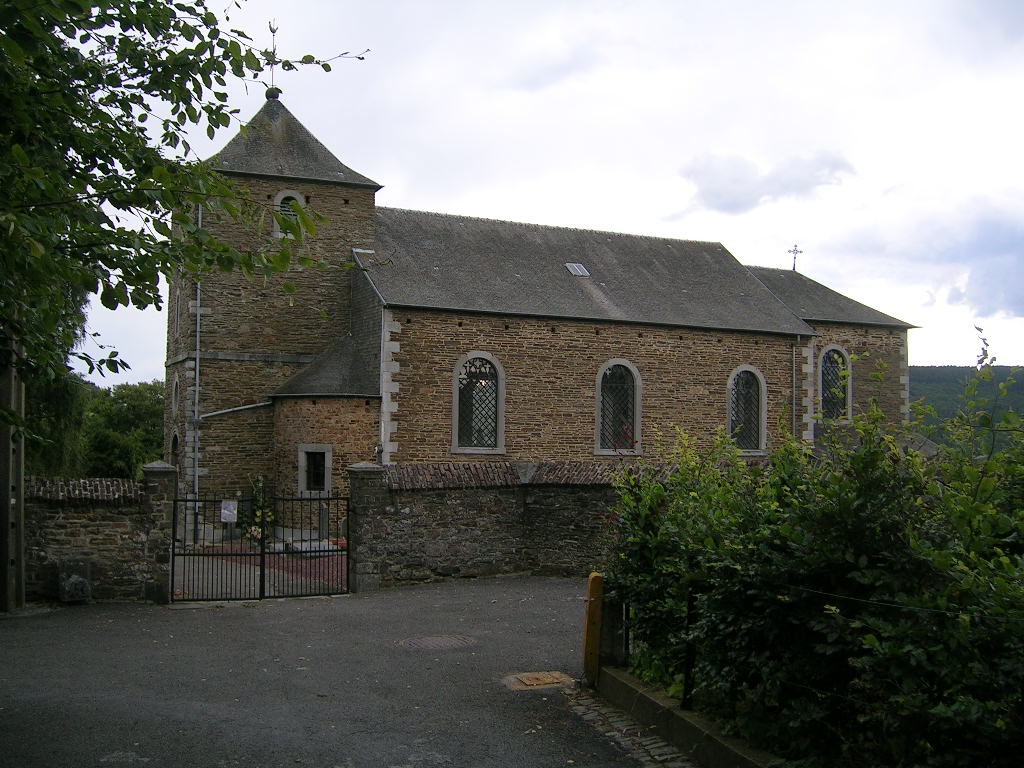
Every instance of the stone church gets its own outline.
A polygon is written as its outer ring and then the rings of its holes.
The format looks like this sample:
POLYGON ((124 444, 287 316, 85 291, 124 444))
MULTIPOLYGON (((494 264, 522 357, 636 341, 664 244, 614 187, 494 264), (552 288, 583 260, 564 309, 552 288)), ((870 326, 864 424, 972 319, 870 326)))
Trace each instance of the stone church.
MULTIPOLYGON (((472 462, 615 464, 653 456, 679 429, 706 445, 723 428, 750 456, 764 455, 786 433, 813 442, 820 423, 847 419, 876 401, 891 422, 905 420, 908 401, 907 324, 839 294, 795 271, 744 266, 719 243, 620 234, 376 207, 378 184, 341 163, 272 93, 248 126, 208 162, 249 190, 255 199, 287 214, 294 202, 328 219, 306 246, 314 266, 296 266, 266 282, 233 272, 171 282, 169 302, 166 369, 166 456, 179 470, 183 490, 222 495, 247 490, 258 476, 283 497, 347 492, 346 466, 361 462, 444 465, 472 462)), ((265 248, 280 236, 271 217, 263 232, 207 216, 204 227, 244 248, 265 248)))

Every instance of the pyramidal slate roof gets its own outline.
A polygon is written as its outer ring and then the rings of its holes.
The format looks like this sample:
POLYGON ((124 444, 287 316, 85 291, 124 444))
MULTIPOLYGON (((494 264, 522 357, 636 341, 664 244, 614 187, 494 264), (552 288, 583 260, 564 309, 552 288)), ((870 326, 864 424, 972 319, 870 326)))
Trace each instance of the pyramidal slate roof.
POLYGON ((374 254, 358 253, 360 265, 386 305, 475 312, 805 335, 815 332, 719 243, 692 241, 545 226, 378 207, 375 218, 377 240, 374 254), (565 266, 568 262, 581 264, 590 276, 576 276, 565 266))
POLYGON ((750 271, 770 290, 796 314, 807 322, 836 322, 896 327, 906 329, 916 327, 849 298, 793 270, 763 267, 749 267, 750 271))
POLYGON ((379 379, 376 371, 358 356, 352 338, 348 336, 330 343, 316 359, 289 379, 273 393, 272 397, 329 396, 347 395, 352 396, 374 396, 379 394, 379 379))
POLYGON ((278 98, 276 89, 268 89, 266 102, 250 121, 226 146, 207 161, 210 167, 221 172, 331 182, 345 185, 380 189, 381 185, 345 166, 291 114, 278 98))

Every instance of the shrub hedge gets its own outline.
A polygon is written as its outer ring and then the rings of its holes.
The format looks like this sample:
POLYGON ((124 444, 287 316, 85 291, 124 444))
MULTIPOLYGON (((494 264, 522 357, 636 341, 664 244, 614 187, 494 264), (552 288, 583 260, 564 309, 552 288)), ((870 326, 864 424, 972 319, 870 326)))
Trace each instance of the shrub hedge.
POLYGON ((823 451, 789 440, 760 465, 749 464, 724 434, 707 450, 682 436, 664 471, 653 466, 618 478, 621 512, 618 549, 608 574, 609 587, 628 605, 633 671, 719 719, 735 733, 799 766, 1018 766, 1024 753, 1024 442, 1019 416, 1010 410, 998 413, 998 401, 971 400, 971 389, 962 412, 942 425, 949 438, 936 456, 925 458, 872 413, 834 431, 823 451))

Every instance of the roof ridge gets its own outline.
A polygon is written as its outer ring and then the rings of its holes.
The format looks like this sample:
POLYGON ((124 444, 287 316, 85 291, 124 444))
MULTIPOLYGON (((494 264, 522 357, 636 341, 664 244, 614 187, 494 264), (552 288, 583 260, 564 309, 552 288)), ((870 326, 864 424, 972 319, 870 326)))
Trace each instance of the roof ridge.
POLYGON ((712 241, 622 232, 617 231, 543 224, 513 220, 429 211, 389 206, 381 206, 377 205, 375 210, 382 211, 391 211, 416 214, 439 218, 462 219, 478 222, 501 224, 532 228, 540 228, 572 232, 610 235, 647 240, 665 240, 675 242, 720 246, 724 247, 720 241, 712 241))

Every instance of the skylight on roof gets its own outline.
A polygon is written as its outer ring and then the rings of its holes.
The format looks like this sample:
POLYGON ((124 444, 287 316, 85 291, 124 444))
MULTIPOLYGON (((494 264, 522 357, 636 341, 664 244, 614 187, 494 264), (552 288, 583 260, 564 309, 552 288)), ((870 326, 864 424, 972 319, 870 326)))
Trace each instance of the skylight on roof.
POLYGON ((564 265, 572 275, 583 277, 589 277, 590 273, 582 263, 574 262, 568 262, 564 265))

